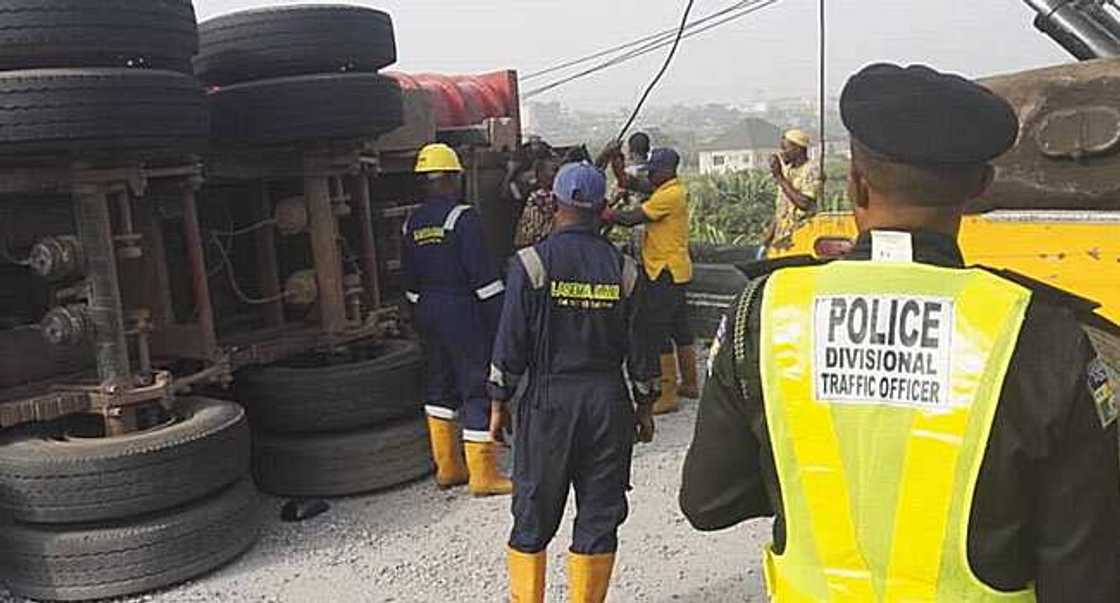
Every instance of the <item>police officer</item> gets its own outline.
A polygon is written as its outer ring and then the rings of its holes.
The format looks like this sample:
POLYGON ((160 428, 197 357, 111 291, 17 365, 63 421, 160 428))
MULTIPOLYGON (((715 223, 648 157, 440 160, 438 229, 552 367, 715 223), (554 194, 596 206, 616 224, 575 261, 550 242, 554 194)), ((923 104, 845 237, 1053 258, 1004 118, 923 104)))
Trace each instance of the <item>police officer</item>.
POLYGON ((443 144, 432 144, 419 151, 415 171, 421 179, 426 200, 407 220, 404 227, 404 267, 407 299, 414 305, 415 323, 423 342, 427 371, 424 392, 432 450, 437 465, 436 484, 444 489, 469 482, 469 491, 476 496, 510 494, 513 485, 497 472, 497 447, 489 435, 489 399, 486 389, 489 360, 504 289, 493 261, 485 248, 480 219, 475 209, 461 203, 461 164, 455 151, 443 144), (459 447, 459 421, 464 447, 459 447))
POLYGON ((923 67, 879 64, 867 68, 850 79, 841 98, 842 117, 853 138, 849 191, 861 234, 852 254, 841 262, 780 268, 752 282, 728 313, 718 335, 713 370, 701 399, 695 435, 684 469, 680 507, 698 530, 722 529, 754 517, 774 516, 773 543, 765 552, 764 567, 769 592, 774 601, 1120 601, 1116 568, 1120 542, 1115 398, 1108 374, 1077 314, 1092 305, 1018 275, 965 265, 956 238, 966 203, 984 192, 994 176, 989 162, 1015 145, 1019 123, 1009 103, 970 81, 923 67))
POLYGON ((634 437, 648 443, 653 437, 652 402, 657 398, 657 368, 636 316, 635 291, 639 271, 634 261, 620 254, 599 232, 598 214, 602 210, 606 188, 604 174, 588 163, 571 163, 561 168, 553 187, 558 203, 554 233, 540 244, 520 250, 509 271, 504 310, 496 342, 490 380, 493 397, 492 435, 499 439, 508 421, 506 407, 522 375, 528 375, 527 392, 519 405, 514 450, 514 525, 509 543, 510 588, 513 602, 543 602, 546 550, 560 525, 570 488, 574 486, 578 507, 569 559, 569 600, 576 603, 601 603, 606 596, 617 547, 617 529, 628 515, 627 497, 634 437), (633 385, 628 392, 624 365, 633 385))

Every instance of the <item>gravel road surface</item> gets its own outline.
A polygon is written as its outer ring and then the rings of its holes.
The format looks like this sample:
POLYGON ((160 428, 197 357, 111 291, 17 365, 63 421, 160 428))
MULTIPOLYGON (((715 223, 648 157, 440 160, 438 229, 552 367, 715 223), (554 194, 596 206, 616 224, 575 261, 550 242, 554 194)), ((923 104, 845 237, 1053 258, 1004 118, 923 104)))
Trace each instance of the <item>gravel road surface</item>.
MULTIPOLYGON (((209 575, 165 591, 126 600, 165 603, 210 602, 342 603, 347 602, 494 602, 506 600, 504 544, 511 524, 508 497, 478 500, 468 497, 463 489, 440 493, 426 480, 392 492, 332 501, 329 513, 294 525, 278 521, 281 499, 267 499, 268 522, 258 545, 232 564, 209 575)), ((621 549, 609 600, 613 602, 719 602, 764 600, 759 551, 769 539, 770 522, 757 521, 712 535, 693 531, 676 506, 680 471, 695 419, 695 402, 686 402, 683 411, 659 421, 656 442, 636 449, 630 518, 621 530, 621 549)), ((573 503, 565 525, 550 549, 548 601, 565 601, 565 552, 570 539, 573 503)), ((22 601, 7 594, 0 588, 0 601, 22 601)))

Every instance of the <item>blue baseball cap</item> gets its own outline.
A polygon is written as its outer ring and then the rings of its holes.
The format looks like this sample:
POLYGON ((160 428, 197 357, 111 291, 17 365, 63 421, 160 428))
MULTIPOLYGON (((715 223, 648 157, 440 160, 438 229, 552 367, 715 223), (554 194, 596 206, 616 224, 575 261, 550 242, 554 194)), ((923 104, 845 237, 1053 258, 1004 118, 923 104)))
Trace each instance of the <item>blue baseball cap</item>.
POLYGON ((606 179, 603 173, 591 164, 586 162, 566 164, 560 168, 554 181, 553 191, 559 203, 580 209, 592 211, 600 210, 604 206, 607 189, 606 179))
POLYGON ((653 150, 647 163, 650 170, 665 169, 675 170, 679 167, 681 159, 678 153, 674 150, 670 148, 658 148, 653 150))

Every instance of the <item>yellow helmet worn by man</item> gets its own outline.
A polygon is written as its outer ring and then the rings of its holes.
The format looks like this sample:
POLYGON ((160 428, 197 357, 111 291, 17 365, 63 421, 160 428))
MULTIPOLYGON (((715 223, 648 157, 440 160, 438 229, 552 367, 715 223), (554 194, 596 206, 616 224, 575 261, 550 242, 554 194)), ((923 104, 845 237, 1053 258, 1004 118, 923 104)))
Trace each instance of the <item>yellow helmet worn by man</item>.
POLYGON ((777 602, 1047 602, 1120 600, 1116 564, 1120 554, 1120 495, 1113 369, 1099 358, 1091 341, 1105 342, 1115 327, 1088 313, 1090 305, 1029 279, 966 265, 956 241, 966 203, 984 192, 995 173, 989 162, 1014 146, 1019 122, 1007 102, 968 80, 918 66, 873 65, 851 78, 842 94, 841 113, 854 141, 849 193, 861 234, 853 252, 842 261, 779 267, 752 281, 727 314, 717 336, 711 376, 702 395, 694 440, 684 468, 680 507, 698 530, 722 529, 754 517, 775 516, 773 544, 764 551, 763 567, 769 596, 777 602), (1094 322, 1093 340, 1077 319, 1094 322))
POLYGON ((422 148, 417 157, 415 172, 419 174, 444 173, 461 173, 463 169, 458 154, 446 144, 438 143, 428 145, 422 148))

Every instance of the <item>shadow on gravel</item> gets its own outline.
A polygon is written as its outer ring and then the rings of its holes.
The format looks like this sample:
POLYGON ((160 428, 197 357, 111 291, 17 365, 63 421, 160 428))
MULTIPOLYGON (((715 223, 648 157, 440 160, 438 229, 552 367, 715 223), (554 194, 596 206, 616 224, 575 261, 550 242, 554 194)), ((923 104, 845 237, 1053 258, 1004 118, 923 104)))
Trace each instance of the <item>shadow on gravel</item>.
POLYGON ((763 602, 767 600, 762 587, 756 580, 747 580, 754 577, 745 575, 735 576, 697 588, 689 592, 674 594, 654 599, 658 603, 702 603, 763 602))

